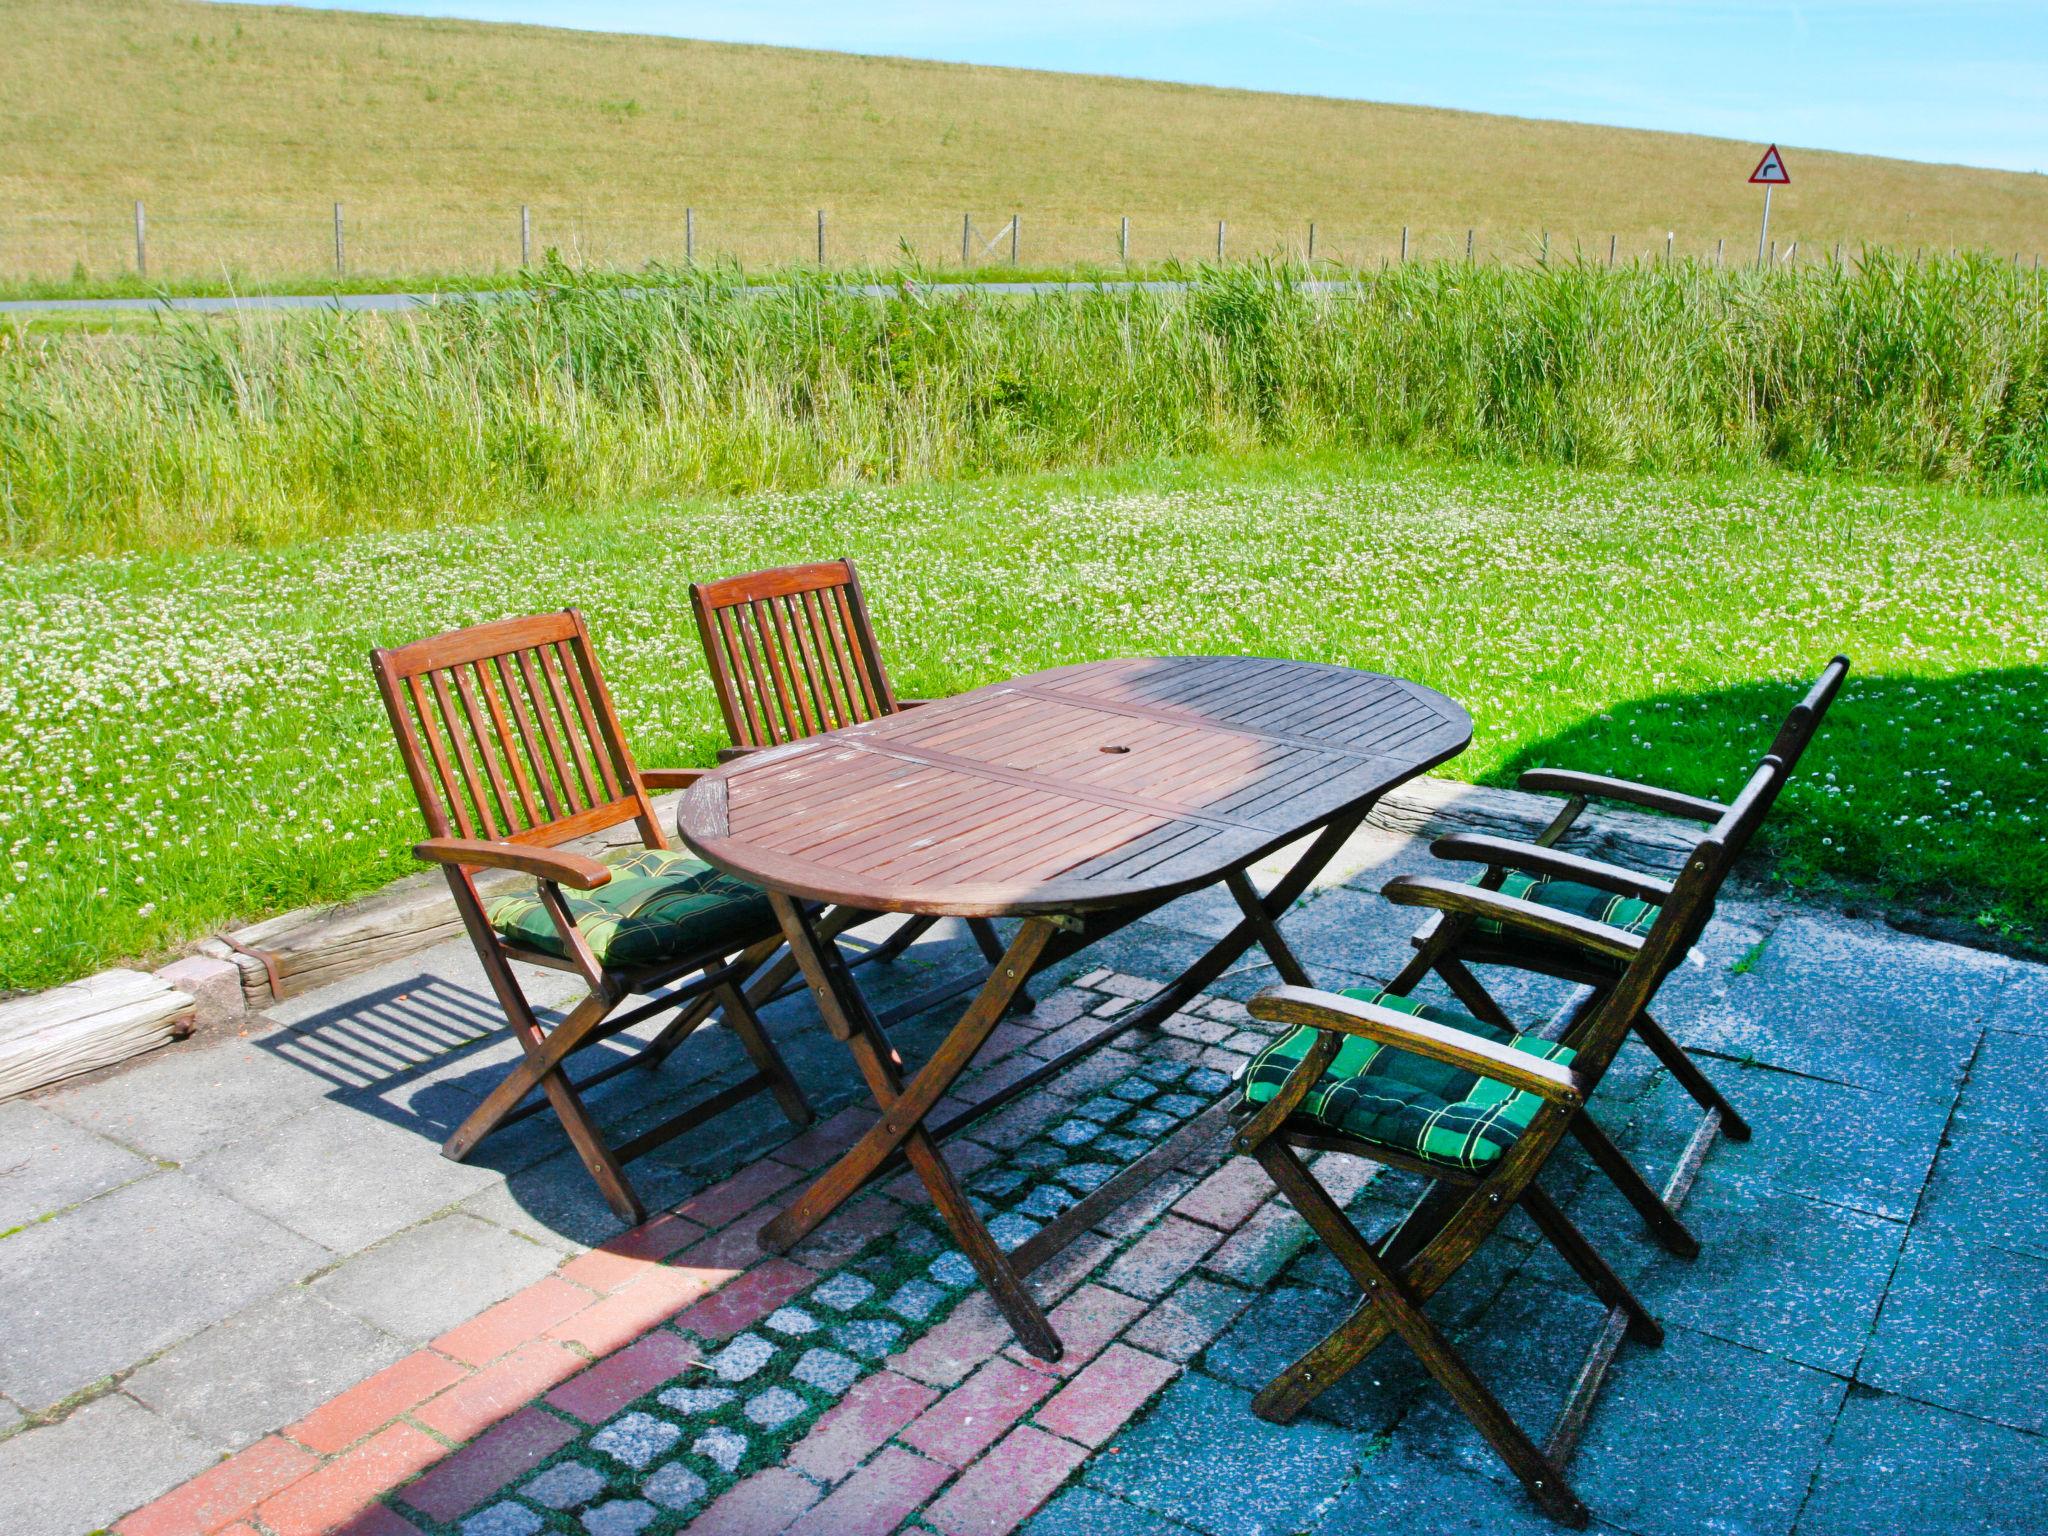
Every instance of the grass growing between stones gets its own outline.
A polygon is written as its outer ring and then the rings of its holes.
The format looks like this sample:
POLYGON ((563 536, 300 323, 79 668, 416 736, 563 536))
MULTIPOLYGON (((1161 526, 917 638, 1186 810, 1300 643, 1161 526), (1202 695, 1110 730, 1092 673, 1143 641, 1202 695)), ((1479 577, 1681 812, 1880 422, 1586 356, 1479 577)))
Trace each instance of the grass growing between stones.
POLYGON ((1129 654, 1228 653, 1308 658, 1388 671, 1441 688, 1473 712, 1476 740, 1447 772, 1500 783, 1539 760, 1650 779, 1700 794, 1729 794, 1804 684, 1841 648, 1857 666, 1828 726, 1762 836, 1778 871, 1800 886, 1851 884, 1945 908, 2037 942, 2048 930, 2048 685, 2048 537, 2038 500, 1787 478, 1665 479, 1336 457, 1202 462, 944 488, 849 490, 638 506, 604 514, 331 539, 261 552, 87 557, 15 565, 0 571, 0 780, 17 791, 0 803, 0 987, 43 986, 252 917, 360 892, 410 870, 420 822, 367 674, 365 650, 467 623, 574 604, 586 611, 637 756, 646 767, 707 763, 723 738, 686 603, 689 580, 842 552, 860 562, 899 692, 933 697, 1050 665, 1129 654))

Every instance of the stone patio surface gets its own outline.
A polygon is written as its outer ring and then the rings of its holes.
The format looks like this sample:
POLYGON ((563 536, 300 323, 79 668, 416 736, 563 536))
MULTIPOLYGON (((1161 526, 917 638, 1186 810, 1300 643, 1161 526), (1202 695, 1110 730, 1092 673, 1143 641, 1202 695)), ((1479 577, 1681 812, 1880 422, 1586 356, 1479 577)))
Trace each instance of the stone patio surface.
MULTIPOLYGON (((1348 1311, 1350 1286, 1251 1164, 1218 1141, 1033 1278, 1069 1350, 1055 1367, 1022 1354, 909 1177, 870 1189, 786 1257, 761 1256, 753 1233, 869 1122, 846 1056, 798 996, 767 1013, 822 1122, 798 1137, 762 1097, 630 1168, 654 1220, 623 1232, 545 1115, 487 1140, 468 1166, 440 1159, 437 1145, 516 1056, 467 947, 448 946, 248 1018, 240 1034, 169 1048, 102 1079, 0 1107, 0 1530, 7 1536, 317 1536, 627 1536, 928 1531, 1056 1536, 1552 1530, 1401 1347, 1390 1344, 1286 1429, 1251 1416, 1250 1394, 1348 1311)), ((1656 1250, 1609 1184, 1563 1153, 1544 1180, 1668 1326, 1663 1349, 1624 1348, 1569 1474, 1603 1526, 1632 1533, 2038 1532, 2048 1527, 2048 970, 1807 907, 1731 898, 1658 1012, 1756 1124, 1754 1142, 1716 1145, 1684 1214, 1705 1246, 1690 1264, 1656 1250)), ((1240 1006, 1273 972, 1248 959, 1199 1004, 976 1123, 948 1151, 1003 1241, 1014 1243, 1217 1098, 1264 1036, 1240 1006)), ((1602 1312, 1519 1217, 1433 1302, 1432 1311, 1525 1426, 1542 1434, 1602 1312)), ((985 1092, 1107 1025, 1235 921, 1228 897, 1201 894, 1125 931, 1037 985, 1036 1011, 1002 1027, 977 1068, 985 1092)), ((1414 921, 1375 894, 1390 875, 1431 863, 1416 844, 1365 835, 1283 927, 1323 985, 1360 985, 1398 968, 1414 921)), ((1653 1177, 1667 1172, 1693 1126, 1692 1105, 1645 1052, 1627 1049, 1593 1107, 1653 1177)), ((709 1030, 652 1073, 627 1072, 590 1096, 601 1123, 626 1131, 751 1070, 731 1037, 709 1030)), ((858 973, 882 1004, 971 961, 958 935, 938 932, 899 963, 858 973)), ((1350 1159, 1322 1158, 1317 1175, 1373 1224, 1399 1209, 1409 1181, 1350 1159)), ((1551 983, 1502 986, 1516 1013, 1545 1019, 1567 998, 1551 983)), ((957 1003, 896 1032, 913 1061, 938 1040, 957 1003)))

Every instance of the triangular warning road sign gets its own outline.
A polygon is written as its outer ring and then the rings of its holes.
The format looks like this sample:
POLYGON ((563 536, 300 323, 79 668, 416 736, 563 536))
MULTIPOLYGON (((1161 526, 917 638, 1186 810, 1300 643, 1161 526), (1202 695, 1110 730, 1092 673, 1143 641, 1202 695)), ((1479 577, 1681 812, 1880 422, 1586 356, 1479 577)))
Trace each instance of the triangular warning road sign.
POLYGON ((1774 144, 1768 147, 1749 179, 1750 183, 1772 185, 1789 184, 1790 177, 1777 146, 1774 144))

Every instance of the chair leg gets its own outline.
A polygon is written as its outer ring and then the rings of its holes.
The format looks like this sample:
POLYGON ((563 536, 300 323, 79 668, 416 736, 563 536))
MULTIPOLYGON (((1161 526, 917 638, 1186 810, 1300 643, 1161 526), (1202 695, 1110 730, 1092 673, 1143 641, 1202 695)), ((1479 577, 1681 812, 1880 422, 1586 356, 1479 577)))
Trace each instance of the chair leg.
POLYGON ((794 1126, 801 1129, 812 1123, 814 1115, 793 1075, 739 988, 729 982, 713 990, 712 994, 724 1011, 726 1022, 732 1028, 760 1074, 765 1078, 780 1108, 794 1126))
POLYGON ((1572 1221, 1534 1181, 1521 1192, 1520 1203, 1545 1236, 1604 1304, 1626 1314, 1629 1337, 1637 1342, 1652 1347, 1660 1346, 1665 1338, 1660 1322, 1650 1314, 1572 1221))
POLYGON ((1704 1074, 1686 1051, 1645 1010, 1637 1015, 1633 1027, 1645 1044, 1703 1109, 1721 1111, 1721 1132, 1736 1141, 1749 1141, 1752 1136, 1751 1127, 1704 1074))
POLYGON ((1583 1108, 1571 1117, 1570 1131, 1639 1214, 1661 1246, 1677 1256, 1690 1259, 1699 1255, 1699 1242, 1658 1193, 1583 1108))
POLYGON ((1375 1344, 1389 1330, 1398 1334, 1549 1516, 1576 1529, 1589 1524, 1590 1514, 1557 1469, 1521 1429, 1404 1288, 1397 1274, 1386 1266, 1290 1148, 1275 1135, 1260 1146, 1254 1154, 1284 1194, 1327 1244, 1366 1293, 1364 1303, 1325 1345, 1348 1331, 1375 1335, 1375 1344))
POLYGON ((889 937, 872 952, 871 959, 879 963, 890 963, 899 957, 919 938, 935 924, 936 918, 923 915, 907 917, 889 937))
MULTIPOLYGON (((985 918, 972 918, 967 920, 967 926, 981 954, 992 969, 1003 962, 1007 948, 991 921, 985 918)), ((1012 1014, 1030 1013, 1034 1005, 1026 986, 1020 984, 1009 1001, 1005 1012, 1012 1014)))

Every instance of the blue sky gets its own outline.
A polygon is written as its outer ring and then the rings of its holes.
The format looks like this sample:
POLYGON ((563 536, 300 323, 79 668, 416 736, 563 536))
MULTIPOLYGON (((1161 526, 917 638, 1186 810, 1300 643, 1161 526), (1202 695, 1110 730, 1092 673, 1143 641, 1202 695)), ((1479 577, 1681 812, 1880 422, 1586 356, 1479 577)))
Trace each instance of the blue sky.
POLYGON ((2048 0, 1806 0, 1798 5, 1754 0, 1587 0, 1572 5, 1533 0, 1324 0, 1312 5, 1240 0, 853 0, 757 0, 753 3, 662 3, 646 0, 388 0, 337 7, 514 21, 1168 79, 1654 128, 2048 173, 2048 0))

